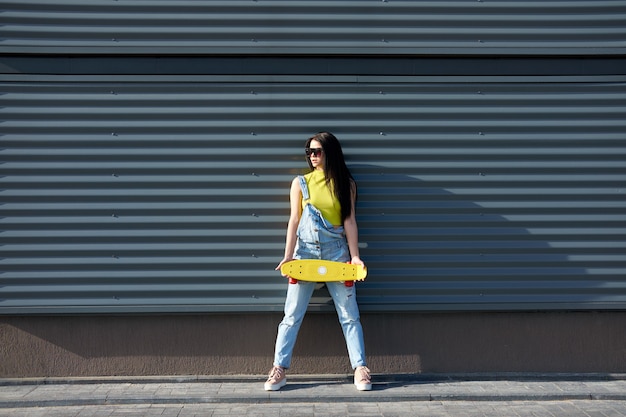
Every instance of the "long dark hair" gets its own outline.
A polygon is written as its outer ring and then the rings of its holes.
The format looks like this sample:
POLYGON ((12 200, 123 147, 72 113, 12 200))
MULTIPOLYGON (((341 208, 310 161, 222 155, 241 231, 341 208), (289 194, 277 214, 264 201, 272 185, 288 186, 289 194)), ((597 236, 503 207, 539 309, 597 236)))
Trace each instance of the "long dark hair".
MULTIPOLYGON (((345 163, 343 152, 340 144, 338 140, 332 133, 326 132, 320 132, 308 139, 305 146, 308 149, 312 140, 318 141, 321 145, 323 150, 324 164, 324 173, 327 184, 331 187, 334 195, 338 200, 341 206, 341 214, 342 224, 352 211, 352 196, 353 192, 356 200, 356 183, 345 163)), ((310 168, 314 168, 307 156, 307 162, 310 168)))

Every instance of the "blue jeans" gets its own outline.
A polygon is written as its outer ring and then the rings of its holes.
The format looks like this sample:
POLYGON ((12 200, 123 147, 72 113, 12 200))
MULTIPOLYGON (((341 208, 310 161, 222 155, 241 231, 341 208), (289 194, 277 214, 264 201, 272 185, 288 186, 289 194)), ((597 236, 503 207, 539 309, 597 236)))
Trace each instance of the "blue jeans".
MULTIPOLYGON (((344 262, 350 261, 349 251, 342 227, 334 227, 325 220, 319 211, 308 204, 303 211, 298 231, 298 240, 294 256, 297 259, 323 259, 344 262)), ((284 309, 284 317, 278 327, 278 333, 276 341, 274 365, 289 368, 291 364, 292 353, 300 327, 316 284, 312 282, 300 281, 296 284, 289 284, 284 309)), ((327 287, 333 299, 346 342, 351 364, 353 369, 366 365, 363 334, 356 297, 356 286, 346 287, 343 282, 327 282, 327 287)))

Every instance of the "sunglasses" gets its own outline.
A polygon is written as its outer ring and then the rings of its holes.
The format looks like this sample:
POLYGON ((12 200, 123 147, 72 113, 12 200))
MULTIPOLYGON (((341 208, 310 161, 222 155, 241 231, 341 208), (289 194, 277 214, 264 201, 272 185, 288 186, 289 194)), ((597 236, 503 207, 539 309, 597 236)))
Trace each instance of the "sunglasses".
POLYGON ((305 148, 305 152, 308 157, 312 156, 310 155, 317 157, 321 155, 323 151, 322 148, 305 148))

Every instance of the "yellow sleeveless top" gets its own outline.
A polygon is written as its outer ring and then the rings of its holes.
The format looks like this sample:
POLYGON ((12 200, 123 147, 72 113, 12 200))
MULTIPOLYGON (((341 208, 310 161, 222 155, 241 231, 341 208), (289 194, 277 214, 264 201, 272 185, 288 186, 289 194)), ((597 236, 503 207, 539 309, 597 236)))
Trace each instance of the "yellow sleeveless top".
POLYGON ((309 191, 310 200, 302 201, 302 206, 303 208, 308 202, 318 209, 327 220, 335 226, 342 226, 341 215, 341 206, 337 198, 333 194, 327 185, 323 171, 315 170, 310 173, 305 175, 304 175, 309 191))

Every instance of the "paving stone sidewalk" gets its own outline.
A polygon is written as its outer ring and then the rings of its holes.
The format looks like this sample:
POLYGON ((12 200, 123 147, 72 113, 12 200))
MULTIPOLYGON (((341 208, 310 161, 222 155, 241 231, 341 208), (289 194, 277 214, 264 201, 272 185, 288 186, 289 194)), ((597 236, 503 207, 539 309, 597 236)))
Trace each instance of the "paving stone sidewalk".
POLYGON ((219 415, 330 416, 335 415, 384 416, 420 414, 435 415, 476 416, 499 415, 505 409, 509 411, 503 415, 521 416, 525 415, 568 416, 626 417, 626 379, 621 375, 544 377, 422 377, 374 376, 374 389, 369 392, 358 392, 351 383, 348 376, 290 376, 288 385, 279 392, 264 392, 262 377, 223 377, 129 378, 0 380, 0 416, 104 416, 125 415, 140 416, 163 415, 219 415))

